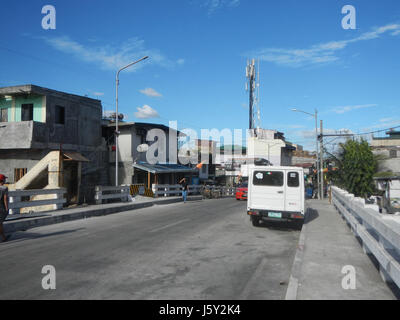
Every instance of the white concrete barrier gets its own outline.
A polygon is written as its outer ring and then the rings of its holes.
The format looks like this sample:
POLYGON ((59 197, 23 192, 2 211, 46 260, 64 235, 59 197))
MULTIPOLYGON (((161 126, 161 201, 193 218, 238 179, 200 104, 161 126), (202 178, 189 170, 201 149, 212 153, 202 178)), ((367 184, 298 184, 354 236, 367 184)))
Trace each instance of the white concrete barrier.
POLYGON ((364 199, 358 198, 351 194, 343 190, 336 187, 332 187, 332 202, 335 207, 346 220, 351 227, 354 234, 361 239, 364 252, 373 255, 379 263, 380 273, 383 279, 388 282, 394 282, 400 289, 400 216, 398 221, 391 219, 393 215, 379 214, 379 207, 376 205, 365 204, 364 199))
POLYGON ((25 208, 54 205, 52 208, 53 210, 57 210, 62 208, 64 203, 66 203, 66 200, 63 195, 67 192, 65 188, 60 188, 56 189, 43 189, 21 190, 9 191, 9 214, 20 214, 20 209, 25 208), (43 195, 53 196, 53 199, 37 200, 31 200, 31 197, 37 196, 41 196, 43 195), (22 198, 30 198, 26 200, 22 198))
MULTIPOLYGON (((214 194, 218 192, 221 196, 235 196, 235 188, 231 187, 212 186, 194 185, 188 185, 188 195, 202 194, 203 189, 211 190, 214 194)), ((155 197, 182 196, 182 186, 178 184, 174 185, 160 184, 152 184, 152 190, 155 197)))
MULTIPOLYGON (((156 197, 162 197, 177 196, 181 196, 182 194, 182 186, 179 184, 174 185, 162 184, 153 184, 152 186, 152 190, 155 198, 156 197)), ((200 194, 201 186, 199 185, 188 185, 188 193, 189 195, 200 194)))
POLYGON ((121 186, 96 186, 95 189, 95 198, 96 204, 102 204, 104 200, 115 199, 120 199, 121 202, 126 202, 129 200, 130 194, 130 186, 128 185, 123 185, 121 186))

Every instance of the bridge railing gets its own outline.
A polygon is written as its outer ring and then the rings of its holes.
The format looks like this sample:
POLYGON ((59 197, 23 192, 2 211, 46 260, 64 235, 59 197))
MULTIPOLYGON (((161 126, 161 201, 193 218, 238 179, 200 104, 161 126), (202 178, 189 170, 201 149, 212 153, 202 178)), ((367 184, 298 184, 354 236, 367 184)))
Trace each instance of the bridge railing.
POLYGON ((364 252, 375 257, 379 264, 380 273, 383 279, 388 282, 394 282, 400 289, 400 221, 396 221, 392 219, 392 215, 384 215, 379 213, 379 206, 372 204, 366 204, 364 199, 355 197, 347 192, 336 187, 332 187, 332 202, 335 207, 348 223, 356 237, 361 240, 364 252))
POLYGON ((62 209, 64 203, 66 203, 66 200, 63 195, 67 192, 65 188, 61 188, 57 189, 41 189, 21 190, 9 191, 8 195, 9 197, 9 214, 20 214, 20 209, 32 207, 32 211, 36 211, 35 206, 38 210, 37 211, 44 211, 37 207, 45 207, 49 210, 57 210, 62 209))
MULTIPOLYGON (((204 197, 210 198, 229 197, 235 195, 235 188, 230 187, 216 186, 191 185, 190 185, 188 185, 188 194, 191 195, 202 194, 206 196, 204 197), (208 193, 210 196, 208 197, 208 193)), ((153 184, 152 189, 155 197, 182 196, 182 187, 178 184, 174 185, 160 184, 153 184)))
MULTIPOLYGON (((160 197, 177 196, 181 196, 182 194, 182 186, 178 184, 173 185, 163 184, 153 184, 152 186, 152 190, 155 198, 156 197, 160 197)), ((200 194, 201 186, 197 185, 188 185, 188 193, 189 195, 200 194)))
POLYGON ((95 189, 95 196, 96 204, 102 204, 104 201, 112 199, 118 199, 122 202, 126 202, 129 200, 130 194, 130 187, 129 185, 125 185, 123 186, 96 186, 95 189))

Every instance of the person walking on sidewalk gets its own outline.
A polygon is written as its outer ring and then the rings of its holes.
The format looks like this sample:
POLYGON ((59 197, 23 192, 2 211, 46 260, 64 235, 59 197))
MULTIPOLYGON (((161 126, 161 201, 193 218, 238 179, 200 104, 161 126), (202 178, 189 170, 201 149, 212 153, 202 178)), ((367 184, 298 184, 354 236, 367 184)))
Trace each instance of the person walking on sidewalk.
POLYGON ((5 220, 8 214, 8 188, 3 184, 7 181, 6 180, 7 177, 2 174, 0 174, 0 235, 2 242, 4 242, 8 240, 8 236, 7 238, 4 233, 3 223, 5 220))
POLYGON ((188 184, 186 178, 184 178, 179 181, 179 185, 180 183, 182 187, 182 195, 184 203, 186 203, 188 192, 188 184))

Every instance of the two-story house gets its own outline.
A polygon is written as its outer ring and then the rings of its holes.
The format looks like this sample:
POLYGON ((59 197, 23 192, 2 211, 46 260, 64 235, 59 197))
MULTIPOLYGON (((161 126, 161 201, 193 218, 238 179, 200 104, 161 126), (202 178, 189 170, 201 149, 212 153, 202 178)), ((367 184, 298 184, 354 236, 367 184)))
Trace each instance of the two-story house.
MULTIPOLYGON (((33 85, 22 85, 0 88, 0 172, 8 176, 11 184, 16 183, 42 160, 51 151, 59 150, 62 154, 62 159, 66 160, 59 173, 61 181, 60 186, 68 187, 70 196, 76 202, 90 196, 86 193, 93 186, 108 181, 107 158, 107 150, 101 134, 102 104, 99 100, 49 89, 33 85)), ((38 177, 33 177, 23 188, 43 188, 47 186, 46 173, 38 173, 38 177)))

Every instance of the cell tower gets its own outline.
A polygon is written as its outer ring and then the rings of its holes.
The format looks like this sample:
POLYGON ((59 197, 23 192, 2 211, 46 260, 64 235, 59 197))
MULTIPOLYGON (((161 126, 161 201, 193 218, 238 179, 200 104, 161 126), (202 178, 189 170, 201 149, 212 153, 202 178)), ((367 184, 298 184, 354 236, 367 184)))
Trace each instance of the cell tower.
POLYGON ((260 81, 259 64, 259 60, 258 63, 257 70, 256 72, 255 59, 250 60, 252 61, 247 61, 246 74, 246 78, 249 80, 246 83, 246 91, 249 91, 249 129, 252 130, 256 128, 260 128, 261 124, 260 115, 260 81), (255 116, 255 112, 256 114, 256 119, 255 116))

